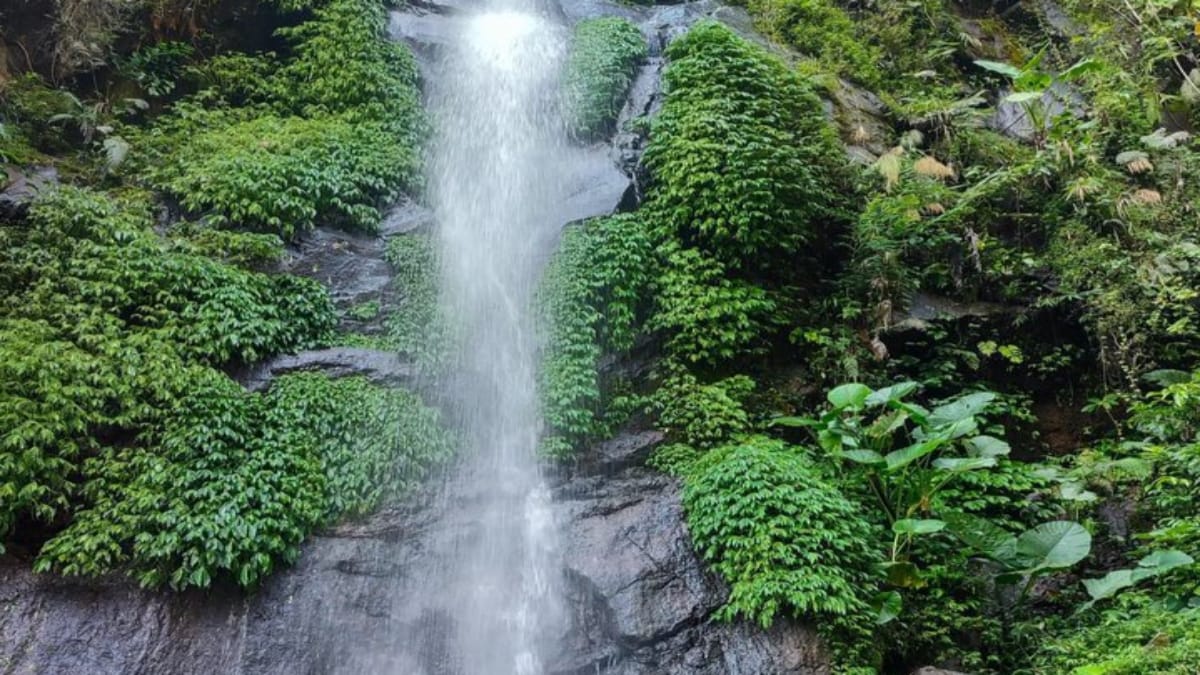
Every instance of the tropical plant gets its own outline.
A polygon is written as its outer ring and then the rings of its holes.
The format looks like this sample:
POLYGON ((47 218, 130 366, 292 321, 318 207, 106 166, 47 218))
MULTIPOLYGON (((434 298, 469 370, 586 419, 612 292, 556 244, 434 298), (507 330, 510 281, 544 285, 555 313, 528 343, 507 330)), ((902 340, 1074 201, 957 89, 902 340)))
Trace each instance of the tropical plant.
POLYGON ((903 382, 876 390, 857 383, 840 385, 826 395, 831 408, 819 418, 783 417, 773 420, 775 425, 810 429, 820 447, 842 463, 843 470, 855 479, 863 481, 893 535, 889 558, 889 577, 896 586, 920 585, 918 570, 903 554, 915 537, 934 533, 946 528, 946 521, 934 517, 937 493, 963 474, 995 466, 998 458, 1007 455, 1011 448, 1005 441, 979 432, 979 416, 996 397, 991 391, 964 394, 930 410, 904 399, 919 388, 915 382, 903 382))
POLYGON ((1078 523, 1062 520, 1043 523, 1017 536, 1012 535, 988 520, 965 514, 953 513, 947 515, 948 530, 974 551, 985 556, 1001 567, 996 579, 1000 584, 1021 586, 1017 604, 1025 599, 1040 577, 1074 566, 1090 554, 1092 535, 1078 523))
POLYGON ((1052 86, 1056 83, 1069 83, 1098 70, 1101 63, 1090 59, 1083 59, 1057 73, 1042 70, 1041 65, 1047 50, 1042 49, 1019 68, 1008 63, 986 60, 976 60, 975 64, 983 69, 1006 76, 1011 80, 1013 91, 1004 97, 1003 101, 1020 105, 1025 114, 1036 143, 1040 145, 1045 142, 1046 134, 1051 122, 1050 116, 1056 109, 1069 108, 1072 102, 1061 98, 1061 94, 1052 86))

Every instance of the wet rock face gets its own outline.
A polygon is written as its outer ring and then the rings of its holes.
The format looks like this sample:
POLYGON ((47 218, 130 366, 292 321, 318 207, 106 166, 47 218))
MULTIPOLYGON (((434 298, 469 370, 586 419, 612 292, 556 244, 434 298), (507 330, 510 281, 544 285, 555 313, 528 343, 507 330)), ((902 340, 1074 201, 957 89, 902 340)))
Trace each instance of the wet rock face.
POLYGON ((4 167, 4 171, 0 175, 0 221, 17 220, 24 217, 33 199, 42 191, 52 189, 59 184, 57 168, 47 166, 45 167, 34 167, 25 172, 12 167, 4 167))
POLYGON ((585 458, 578 473, 558 486, 555 495, 564 522, 564 571, 571 618, 561 653, 549 670, 557 675, 656 673, 698 675, 750 674, 808 675, 828 672, 827 659, 816 636, 806 629, 782 622, 767 633, 744 623, 725 624, 712 621, 712 615, 725 601, 729 589, 696 556, 686 529, 677 480, 642 467, 644 460, 663 437, 657 431, 624 434, 596 446, 585 458))
POLYGON ((340 347, 301 352, 297 354, 276 357, 255 366, 237 378, 250 391, 259 391, 267 389, 276 377, 297 372, 318 371, 332 377, 362 376, 377 384, 388 386, 410 386, 417 380, 417 368, 413 363, 396 353, 371 349, 340 347))
MULTIPOLYGON (((81 581, 31 574, 29 560, 0 557, 0 673, 15 675, 54 673, 210 673, 258 675, 401 673, 408 675, 464 675, 455 668, 447 638, 453 635, 452 618, 433 612, 415 612, 404 603, 404 585, 421 582, 421 570, 453 543, 453 528, 444 523, 440 500, 432 492, 353 524, 343 525, 309 541, 296 565, 273 576, 254 594, 227 588, 178 594, 144 591, 125 579, 81 581)), ((766 632, 749 625, 713 623, 711 613, 723 603, 728 590, 691 551, 675 480, 641 467, 641 459, 661 437, 653 431, 620 436, 588 452, 574 474, 558 476, 555 487, 557 516, 563 532, 564 573, 569 619, 561 637, 562 650, 547 667, 548 675, 818 675, 829 672, 821 645, 810 630, 783 622, 766 632)))
MULTIPOLYGON (((349 674, 466 675, 456 666, 451 641, 455 629, 451 614, 405 603, 406 589, 427 579, 423 571, 453 555, 458 540, 478 524, 458 520, 445 492, 434 486, 401 504, 311 538, 295 566, 276 573, 252 594, 225 587, 176 594, 146 591, 124 578, 80 581, 30 573, 31 561, 23 554, 0 556, 0 675, 209 673, 258 675, 349 674)), ((684 522, 677 481, 643 467, 652 448, 663 439, 657 432, 641 430, 599 444, 552 478, 556 520, 562 532, 563 576, 568 616, 546 675, 824 675, 830 668, 819 640, 809 629, 782 621, 766 632, 745 623, 715 623, 711 616, 725 601, 728 589, 695 555, 684 522)), ((643 136, 625 123, 656 111, 661 99, 662 45, 700 18, 715 17, 748 31, 744 12, 706 0, 682 5, 637 7, 600 0, 562 0, 561 13, 568 22, 610 13, 630 17, 651 40, 653 56, 640 72, 613 140, 581 151, 578 187, 561 215, 564 222, 634 207, 641 196, 643 136)), ((390 272, 382 256, 387 237, 428 229, 433 216, 423 207, 407 202, 387 213, 379 237, 319 229, 294 246, 284 269, 326 282, 340 310, 368 300, 391 303, 390 272)), ((362 374, 393 384, 409 382, 412 367, 397 356, 369 350, 331 349, 280 357, 242 376, 250 388, 264 388, 278 374, 315 368, 335 375, 362 374)), ((426 76, 453 32, 453 22, 480 0, 422 0, 393 15, 392 34, 413 44, 426 76)))

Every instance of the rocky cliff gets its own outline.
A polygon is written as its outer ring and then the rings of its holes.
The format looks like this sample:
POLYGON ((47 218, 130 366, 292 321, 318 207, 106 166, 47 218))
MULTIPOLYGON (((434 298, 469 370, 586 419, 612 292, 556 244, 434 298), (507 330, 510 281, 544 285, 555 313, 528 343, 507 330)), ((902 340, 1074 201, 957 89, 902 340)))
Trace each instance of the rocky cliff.
MULTIPOLYGON (((279 572, 254 594, 227 588, 177 594, 143 591, 123 578, 81 581, 30 573, 30 561, 13 554, 0 559, 0 674, 127 673, 389 673, 448 675, 459 671, 437 636, 450 634, 448 614, 406 604, 404 588, 424 578, 415 572, 451 555, 475 524, 456 519, 453 501, 471 496, 431 484, 426 491, 359 522, 343 525, 310 540, 296 566, 279 572)), ((684 525, 677 482, 642 466, 650 450, 660 439, 656 431, 630 432, 596 447, 553 479, 557 518, 563 532, 564 575, 569 614, 551 671, 562 675, 605 674, 815 674, 829 671, 820 641, 809 629, 782 622, 766 633, 750 625, 714 623, 710 616, 724 601, 727 589, 696 557, 684 525)), ((380 239, 319 229, 294 249, 289 269, 312 274, 330 285, 336 298, 351 303, 365 290, 379 293, 388 285, 381 237, 399 236, 425 225, 421 208, 403 204, 386 222, 380 239)), ((591 0, 568 0, 554 9, 567 23, 597 15, 618 14, 636 20, 652 42, 652 56, 642 69, 622 115, 624 121, 653 112, 660 96, 661 46, 702 16, 715 16, 748 33, 749 20, 739 12, 709 2, 642 8, 591 0)), ((562 209, 563 223, 635 206, 640 196, 640 135, 623 131, 610 141, 581 151, 574 195, 562 209)), ((262 388, 278 373, 315 367, 335 374, 362 371, 380 381, 408 383, 409 367, 390 355, 362 350, 328 350, 280 358, 243 376, 248 387, 262 388)), ((434 0, 392 14, 392 35, 413 45, 427 78, 436 76, 435 63, 466 3, 434 0)))

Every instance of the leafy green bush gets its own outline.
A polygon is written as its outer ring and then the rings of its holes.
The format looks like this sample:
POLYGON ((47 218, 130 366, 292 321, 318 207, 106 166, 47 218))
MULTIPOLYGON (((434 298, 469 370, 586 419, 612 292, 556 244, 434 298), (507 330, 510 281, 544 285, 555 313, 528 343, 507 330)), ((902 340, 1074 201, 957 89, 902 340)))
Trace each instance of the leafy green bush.
POLYGON ((652 247, 642 220, 632 214, 592 220, 564 231, 559 251, 549 265, 539 292, 540 310, 548 332, 540 383, 544 414, 553 434, 569 447, 594 438, 607 428, 606 412, 613 400, 603 394, 598 365, 603 353, 620 353, 631 349, 644 317, 655 265, 652 247))
POLYGON ((104 573, 125 564, 144 586, 206 587, 217 574, 227 573, 244 587, 254 584, 280 562, 292 563, 305 534, 320 521, 321 470, 308 442, 297 429, 267 425, 267 406, 262 398, 245 392, 239 385, 215 371, 198 371, 189 383, 190 393, 182 397, 152 436, 151 447, 113 449, 88 462, 84 490, 93 500, 66 529, 44 546, 35 568, 44 572, 54 568, 71 575, 104 573))
POLYGON ((715 22, 701 22, 668 46, 666 53, 671 62, 664 76, 666 100, 653 125, 645 160, 655 181, 647 194, 652 224, 660 240, 680 242, 683 246, 699 248, 734 273, 786 265, 801 246, 830 231, 843 219, 844 190, 838 188, 844 169, 844 153, 830 131, 820 101, 807 84, 775 58, 715 22))
POLYGON ((1200 610, 1192 609, 1176 612, 1153 607, 1144 601, 1130 610, 1111 612, 1097 625, 1070 632, 1044 644, 1035 659, 1034 672, 1046 675, 1183 675, 1193 673, 1200 660, 1200 610))
POLYGON ((192 56, 194 49, 190 44, 173 41, 162 41, 142 48, 125 58, 116 59, 116 65, 119 72, 137 83, 150 96, 159 97, 169 95, 176 87, 186 61, 192 56))
POLYGON ((407 48, 386 38, 386 10, 378 0, 334 0, 315 9, 311 21, 279 30, 292 46, 292 58, 277 63, 272 56, 226 55, 192 71, 209 88, 177 105, 147 132, 131 132, 135 168, 141 168, 149 185, 176 195, 187 210, 209 214, 214 223, 274 231, 290 238, 324 218, 370 230, 379 222, 378 205, 419 186, 419 159, 426 126, 416 85, 416 65, 407 48), (245 108, 227 108, 231 104, 246 104, 245 108))
POLYGON ((171 241, 175 248, 183 252, 211 258, 249 269, 261 268, 280 261, 285 255, 282 239, 275 235, 222 230, 189 224, 185 224, 171 230, 171 241))
POLYGON ((360 378, 333 380, 315 373, 281 377, 266 396, 249 393, 215 370, 193 369, 169 416, 140 435, 138 445, 105 449, 84 463, 84 506, 75 513, 72 523, 43 547, 35 569, 74 575, 97 575, 124 568, 145 586, 204 587, 225 574, 244 587, 255 586, 276 567, 294 562, 304 537, 315 528, 343 516, 365 513, 386 497, 408 487, 434 463, 446 457, 452 446, 450 437, 438 426, 437 414, 407 392, 383 389, 360 378))
POLYGON ((702 384, 690 373, 683 372, 672 375, 654 394, 652 404, 659 410, 659 425, 672 440, 704 451, 750 431, 752 421, 743 405, 755 386, 754 380, 744 375, 733 376, 710 384, 702 384))
POLYGON ((453 449, 453 438, 440 426, 437 411, 424 406, 418 397, 408 391, 378 387, 361 378, 330 379, 320 374, 302 374, 284 376, 274 383, 266 399, 280 427, 298 430, 312 439, 325 477, 324 518, 330 521, 348 515, 355 516, 368 513, 385 498, 414 487, 430 468, 449 457, 453 449))
POLYGON ((330 217, 359 228, 370 229, 379 221, 378 205, 397 196, 398 178, 413 174, 415 160, 411 151, 398 150, 386 125, 349 116, 280 117, 261 111, 245 120, 222 111, 185 111, 180 107, 172 120, 160 124, 147 139, 156 146, 155 161, 145 165, 147 179, 155 186, 180 196, 184 207, 196 213, 210 213, 213 223, 269 230, 289 238, 311 227, 319 217, 330 217))
POLYGON ((294 277, 257 274, 174 249, 153 232, 147 206, 135 199, 122 201, 77 188, 64 188, 42 195, 32 206, 27 223, 0 229, 0 418, 7 428, 0 454, 0 512, 0 536, 6 536, 16 520, 24 514, 50 524, 79 503, 81 466, 110 443, 123 444, 149 426, 160 424, 188 389, 199 364, 223 365, 233 361, 251 361, 275 353, 306 348, 328 338, 336 319, 327 292, 315 282, 294 277))
POLYGON ((754 438, 708 452, 693 468, 686 479, 683 500, 692 537, 702 556, 732 585, 728 603, 717 615, 728 620, 740 615, 768 627, 779 613, 795 616, 856 614, 866 612, 871 586, 871 570, 877 558, 872 529, 860 516, 860 508, 826 483, 803 456, 781 442, 754 438))
POLYGON ((731 277, 720 262, 695 249, 675 250, 667 256, 665 270, 659 279, 658 308, 648 323, 650 328, 667 332, 667 352, 682 361, 694 364, 711 365, 760 351, 764 345, 777 305, 766 290, 750 282, 731 277))
POLYGON ((28 73, 12 78, 0 84, 0 115, 12 137, 25 139, 31 147, 45 151, 57 151, 65 148, 61 132, 51 121, 55 116, 67 112, 71 102, 66 93, 52 88, 34 73, 28 73))
POLYGON ((835 74, 869 85, 877 85, 880 79, 879 64, 884 60, 881 51, 859 35, 853 22, 844 10, 831 0, 750 0, 746 3, 752 13, 759 19, 758 24, 768 32, 805 54, 812 56, 835 74))
POLYGON ((580 137, 590 138, 610 129, 617 117, 633 79, 637 65, 647 55, 648 49, 645 38, 635 24, 626 19, 615 17, 601 17, 582 21, 575 26, 571 51, 564 70, 564 87, 565 104, 572 131, 580 137))
POLYGON ((439 302, 438 270, 440 265, 434 235, 414 233, 390 238, 385 255, 395 273, 392 284, 401 297, 400 304, 385 317, 384 324, 387 330, 387 343, 391 349, 414 356, 422 367, 435 371, 445 365, 453 348, 454 337, 450 324, 439 302))
POLYGON ((356 120, 369 120, 384 123, 394 133, 397 150, 408 155, 411 162, 424 134, 424 119, 416 86, 418 74, 416 62, 407 47, 388 38, 386 4, 377 0, 331 0, 315 10, 312 19, 297 26, 279 29, 279 34, 291 44, 294 55, 280 70, 279 80, 286 87, 284 102, 294 112, 310 118, 326 114, 346 113, 356 120))

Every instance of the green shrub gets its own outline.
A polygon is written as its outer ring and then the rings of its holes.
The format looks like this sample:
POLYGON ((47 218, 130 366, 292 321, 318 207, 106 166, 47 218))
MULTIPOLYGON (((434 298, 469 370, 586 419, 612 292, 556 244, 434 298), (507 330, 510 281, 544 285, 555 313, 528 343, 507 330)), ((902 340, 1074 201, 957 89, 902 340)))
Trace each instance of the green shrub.
POLYGON ((446 364, 452 352, 455 339, 448 319, 440 303, 438 273, 440 263, 435 238, 432 234, 414 233, 390 238, 385 256, 394 269, 393 287, 401 297, 399 304, 384 320, 389 348, 414 356, 422 367, 435 372, 446 364))
POLYGON ((777 305, 766 290, 750 282, 731 277, 723 264, 695 249, 675 250, 667 256, 665 273, 658 280, 659 291, 657 312, 650 318, 649 327, 667 333, 667 353, 681 361, 692 364, 713 365, 761 351, 774 321, 777 305))
POLYGON ((286 87, 285 103, 295 112, 307 117, 345 113, 357 120, 370 120, 387 124, 395 136, 395 146, 410 154, 419 146, 424 130, 424 121, 417 84, 418 71, 415 60, 407 47, 388 38, 386 5, 379 0, 331 0, 315 11, 312 19, 298 26, 282 28, 279 32, 291 45, 295 56, 280 68, 279 79, 286 87))
POLYGON ((879 64, 884 61, 881 51, 859 35, 854 23, 843 9, 830 0, 749 0, 746 4, 764 30, 805 54, 810 55, 835 74, 869 85, 878 85, 880 79, 879 64))
POLYGON ((438 426, 437 414, 408 392, 379 388, 360 378, 333 380, 318 374, 298 374, 280 378, 266 395, 252 394, 216 371, 194 368, 186 372, 186 390, 180 391, 171 411, 159 424, 142 432, 136 445, 104 449, 83 463, 85 505, 75 512, 72 523, 44 546, 35 565, 39 571, 56 570, 69 575, 96 575, 124 569, 146 586, 204 587, 223 575, 245 587, 256 586, 271 570, 294 561, 305 536, 318 526, 345 516, 366 513, 387 497, 412 486, 432 465, 448 456, 452 439, 438 426))
POLYGON ((55 568, 67 574, 101 574, 112 570, 114 564, 126 565, 144 586, 207 587, 215 575, 228 574, 244 587, 254 584, 281 562, 292 563, 306 533, 320 522, 323 477, 310 442, 296 429, 269 425, 264 401, 217 372, 201 370, 190 380, 188 392, 153 433, 152 447, 113 449, 88 462, 86 491, 94 501, 78 515, 71 525, 44 546, 35 568, 42 572, 55 568))
POLYGON ((682 372, 669 377, 653 396, 653 406, 659 410, 658 424, 672 440, 700 450, 706 450, 750 431, 751 421, 744 402, 755 387, 754 380, 744 375, 733 376, 710 384, 701 384, 693 374, 682 372))
POLYGON ((301 373, 282 377, 274 383, 267 397, 276 424, 282 428, 298 430, 312 439, 325 478, 324 519, 331 521, 347 515, 356 516, 368 513, 386 498, 413 488, 433 466, 448 458, 453 450, 453 438, 440 426, 437 411, 423 405, 418 397, 407 391, 376 386, 361 378, 330 379, 320 374, 301 373))
POLYGON ((583 138, 590 138, 610 130, 619 113, 634 77, 638 63, 646 57, 648 50, 645 38, 635 24, 624 18, 602 17, 582 21, 575 26, 571 52, 564 69, 564 91, 567 114, 572 132, 583 138))
POLYGON ((107 443, 125 441, 170 414, 198 364, 220 365, 305 348, 328 338, 336 319, 327 292, 315 282, 290 276, 269 276, 240 270, 201 256, 175 251, 154 233, 146 204, 115 199, 74 187, 43 194, 32 206, 27 223, 0 229, 0 417, 6 427, 0 458, 0 518, 0 536, 6 536, 22 514, 50 524, 75 505, 81 488, 79 468, 107 443))
POLYGON ((53 89, 34 73, 27 73, 0 83, 0 115, 13 139, 25 139, 32 148, 48 152, 64 150, 68 146, 63 142, 61 130, 51 121, 55 116, 70 111, 71 100, 64 91, 53 89))
POLYGON ((1124 611, 1111 611, 1100 624, 1069 633, 1044 643, 1035 659, 1034 672, 1046 675, 1182 675, 1194 673, 1196 664, 1200 662, 1200 610, 1192 609, 1176 612, 1156 608, 1143 602, 1143 606, 1124 611))
POLYGON ((420 186, 420 151, 426 128, 417 88, 415 62, 407 48, 386 38, 386 10, 378 0, 334 0, 316 9, 310 21, 278 31, 292 46, 292 57, 277 64, 273 55, 226 55, 191 71, 207 88, 177 105, 147 132, 130 131, 136 169, 140 169, 151 186, 175 195, 189 212, 208 213, 214 223, 276 232, 290 238, 322 219, 370 230, 379 222, 378 206, 420 186))
POLYGON ((730 600, 717 616, 728 620, 740 615, 768 627, 779 613, 794 616, 847 615, 866 612, 872 585, 872 568, 878 557, 870 525, 860 517, 860 508, 826 483, 804 457, 781 442, 755 438, 711 451, 695 464, 686 479, 683 501, 695 546, 709 563, 731 584, 730 600))
POLYGON ((244 120, 228 113, 177 109, 175 118, 154 130, 148 139, 156 148, 151 156, 158 160, 144 165, 150 184, 179 196, 184 207, 193 212, 210 214, 213 223, 273 231, 289 238, 313 226, 318 218, 332 218, 357 228, 372 229, 379 220, 378 205, 396 197, 405 177, 411 178, 416 162, 411 150, 398 149, 386 124, 347 116, 281 117, 260 111, 244 120))
POLYGON ((183 70, 184 64, 193 55, 194 49, 190 44, 174 41, 164 41, 151 44, 138 50, 127 57, 117 59, 115 64, 122 75, 136 82, 146 94, 156 97, 166 96, 175 90, 183 70))
POLYGON ((734 273, 790 265, 803 245, 834 229, 843 219, 844 189, 838 188, 845 166, 844 153, 829 129, 820 100, 803 81, 778 60, 715 22, 702 22, 671 43, 665 51, 671 62, 664 76, 666 98, 660 114, 654 119, 645 159, 654 181, 647 198, 653 225, 660 239, 699 248, 734 273))
POLYGON ((283 242, 278 236, 271 234, 248 233, 186 224, 171 231, 171 241, 179 251, 215 259, 230 264, 249 269, 261 268, 281 261, 285 254, 283 242))
POLYGON ((592 220, 564 231, 559 250, 548 267, 539 292, 540 310, 548 332, 542 367, 540 387, 545 418, 554 435, 560 436, 568 447, 593 439, 607 430, 607 412, 614 400, 603 394, 598 365, 602 354, 629 351, 642 324, 655 268, 653 250, 642 220, 630 214, 592 220))

